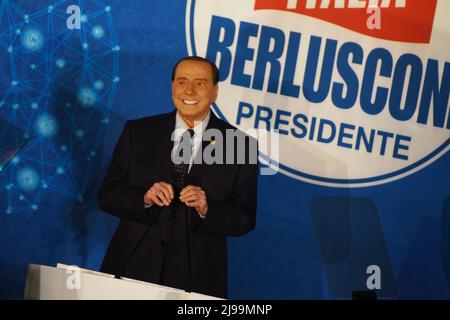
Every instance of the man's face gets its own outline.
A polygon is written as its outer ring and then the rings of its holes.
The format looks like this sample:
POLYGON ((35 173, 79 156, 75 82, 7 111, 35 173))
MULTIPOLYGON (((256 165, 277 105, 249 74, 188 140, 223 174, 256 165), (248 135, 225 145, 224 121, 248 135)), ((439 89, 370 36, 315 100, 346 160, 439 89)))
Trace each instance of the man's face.
POLYGON ((188 125, 192 127, 195 121, 202 121, 207 114, 211 104, 216 100, 218 92, 218 86, 213 84, 212 70, 208 63, 199 61, 185 60, 180 63, 176 69, 174 79, 172 83, 172 97, 177 110, 182 118, 188 125))

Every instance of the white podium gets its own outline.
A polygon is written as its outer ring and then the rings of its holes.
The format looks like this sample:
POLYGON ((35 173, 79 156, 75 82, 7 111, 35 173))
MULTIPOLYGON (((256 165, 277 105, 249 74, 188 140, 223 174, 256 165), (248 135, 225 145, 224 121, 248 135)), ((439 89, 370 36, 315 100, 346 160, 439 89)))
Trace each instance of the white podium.
POLYGON ((189 293, 182 290, 125 278, 117 279, 112 275, 60 264, 56 268, 47 266, 30 264, 28 270, 24 298, 35 300, 221 300, 218 298, 201 294, 193 293, 189 293))

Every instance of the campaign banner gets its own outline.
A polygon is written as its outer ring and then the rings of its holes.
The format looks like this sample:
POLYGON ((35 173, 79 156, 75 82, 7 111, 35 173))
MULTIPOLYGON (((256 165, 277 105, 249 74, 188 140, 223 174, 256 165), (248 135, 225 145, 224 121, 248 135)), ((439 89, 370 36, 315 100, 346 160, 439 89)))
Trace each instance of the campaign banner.
POLYGON ((260 159, 284 174, 310 183, 335 187, 362 187, 386 183, 412 174, 429 165, 449 150, 450 136, 449 90, 450 86, 450 45, 448 41, 449 27, 446 14, 450 9, 449 1, 310 1, 274 1, 268 0, 220 2, 216 1, 190 0, 186 9, 186 35, 188 51, 193 55, 204 56, 218 64, 220 71, 220 93, 214 109, 224 119, 243 130, 256 129, 266 130, 279 138, 279 154, 276 159, 269 153, 260 152, 260 159))

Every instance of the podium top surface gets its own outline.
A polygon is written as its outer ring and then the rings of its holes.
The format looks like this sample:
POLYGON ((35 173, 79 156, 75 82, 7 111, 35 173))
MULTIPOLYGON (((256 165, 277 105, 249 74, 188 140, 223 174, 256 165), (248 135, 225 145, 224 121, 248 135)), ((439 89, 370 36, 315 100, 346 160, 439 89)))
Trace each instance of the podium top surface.
POLYGON ((127 278, 117 279, 112 275, 99 272, 61 264, 56 267, 30 264, 28 268, 28 272, 25 289, 24 299, 49 300, 220 300, 220 298, 181 290, 160 285, 127 278))

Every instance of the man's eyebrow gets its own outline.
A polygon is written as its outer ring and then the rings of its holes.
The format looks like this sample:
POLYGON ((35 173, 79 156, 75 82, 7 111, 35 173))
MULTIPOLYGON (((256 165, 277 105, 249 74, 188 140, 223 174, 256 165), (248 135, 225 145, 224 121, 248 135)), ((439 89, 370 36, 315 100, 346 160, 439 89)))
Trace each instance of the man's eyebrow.
MULTIPOLYGON (((203 81, 207 82, 209 80, 206 78, 196 78, 193 80, 198 81, 203 81)), ((185 77, 179 76, 181 77, 176 77, 175 80, 190 80, 186 77, 185 77)))

